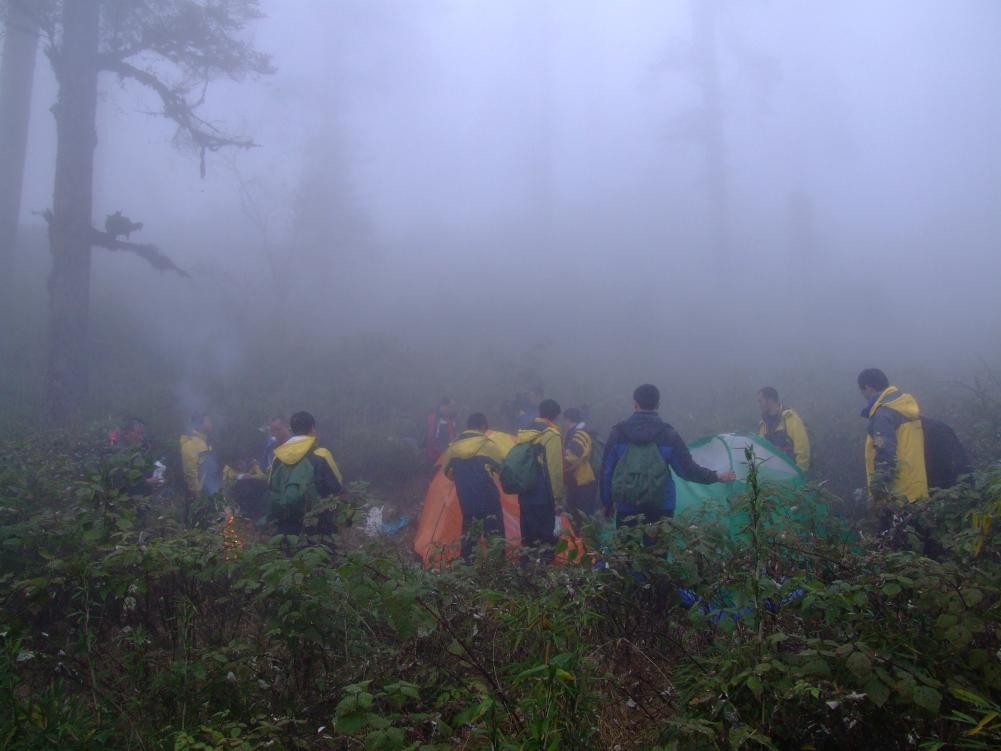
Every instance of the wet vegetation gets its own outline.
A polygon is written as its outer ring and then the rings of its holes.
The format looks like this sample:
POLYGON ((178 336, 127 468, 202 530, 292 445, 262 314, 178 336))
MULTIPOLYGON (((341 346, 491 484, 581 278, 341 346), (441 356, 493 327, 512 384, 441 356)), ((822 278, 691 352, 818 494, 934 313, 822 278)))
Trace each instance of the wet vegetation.
POLYGON ((1001 47, 994 4, 856 3, 603 2, 338 0, 0 0, 0 749, 365 749, 375 751, 450 749, 1001 749, 1001 319, 998 306, 1001 47), (813 451, 809 485, 794 495, 753 479, 722 511, 664 520, 650 536, 586 522, 583 553, 561 550, 561 565, 522 564, 502 545, 484 546, 470 563, 427 570, 411 548, 431 470, 419 445, 428 413, 447 395, 461 418, 483 411, 494 428, 509 429, 514 395, 536 390, 585 412, 599 436, 630 412, 633 387, 644 381, 661 387, 661 414, 685 439, 757 428, 756 391, 770 383, 805 421, 813 451), (312 510, 310 521, 332 511, 339 532, 276 538, 234 490, 186 499, 177 439, 193 414, 210 414, 219 465, 244 469, 261 457, 267 420, 309 409, 346 480, 346 492, 312 510), (866 492, 857 372, 880 366, 930 415, 954 427, 977 471, 966 483, 913 504, 874 509, 866 492), (147 421, 151 453, 109 450, 108 433, 133 416, 147 421), (166 485, 144 494, 152 457, 165 464, 166 485))
MULTIPOLYGON (((597 520, 585 529, 591 552, 567 566, 517 565, 499 548, 481 550, 473 564, 440 571, 420 568, 403 537, 366 538, 349 520, 392 494, 395 483, 355 484, 337 503, 343 531, 333 538, 270 539, 249 522, 226 513, 224 498, 209 499, 186 514, 169 492, 148 499, 127 494, 143 474, 142 456, 105 450, 103 429, 29 434, 2 444, 0 577, 4 747, 225 749, 302 748, 435 749, 464 748, 994 748, 1001 740, 998 700, 1001 690, 1001 545, 994 520, 1001 511, 1001 472, 986 465, 975 486, 941 493, 928 502, 900 508, 886 535, 857 534, 835 498, 813 487, 793 500, 765 485, 730 502, 747 526, 734 538, 724 518, 681 518, 662 524, 653 547, 643 547, 636 531, 599 532, 597 520), (788 508, 818 504, 836 509, 819 528, 788 508)), ((380 456, 390 465, 395 447, 380 456)))

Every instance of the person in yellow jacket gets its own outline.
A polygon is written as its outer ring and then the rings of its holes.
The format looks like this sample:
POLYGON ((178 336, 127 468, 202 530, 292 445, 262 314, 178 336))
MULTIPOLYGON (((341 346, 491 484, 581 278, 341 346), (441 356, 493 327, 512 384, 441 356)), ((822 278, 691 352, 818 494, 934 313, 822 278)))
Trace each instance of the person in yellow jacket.
POLYGON ((567 510, 578 524, 600 510, 597 481, 592 464, 593 438, 588 429, 581 410, 577 408, 568 408, 562 415, 566 498, 567 510))
MULTIPOLYGON (((290 420, 291 437, 284 443, 276 447, 268 478, 270 507, 269 518, 277 524, 279 534, 298 535, 302 533, 305 514, 310 512, 317 501, 337 495, 342 492, 344 483, 342 474, 328 449, 318 444, 315 418, 308 412, 302 411, 293 415, 290 420)), ((336 531, 333 512, 325 510, 317 522, 317 533, 330 534, 336 531)))
POLYGON ((559 428, 555 422, 561 413, 560 405, 554 400, 546 399, 539 404, 539 415, 525 428, 518 430, 517 444, 535 442, 541 446, 542 480, 533 490, 519 495, 520 525, 523 546, 548 548, 542 555, 543 560, 552 559, 553 551, 556 508, 561 507, 565 496, 563 446, 559 428))
POLYGON ((191 417, 189 432, 179 438, 183 478, 188 497, 195 498, 217 492, 221 485, 220 475, 217 462, 209 441, 209 435, 213 428, 210 417, 205 414, 197 414, 191 417))
POLYGON ((870 498, 881 501, 891 495, 900 495, 912 501, 928 496, 928 488, 920 407, 914 397, 891 385, 885 373, 878 369, 866 369, 860 373, 857 380, 860 391, 868 402, 861 415, 868 420, 865 460, 870 498))
POLYGON ((785 407, 781 404, 777 390, 773 387, 767 386, 758 391, 758 400, 761 411, 761 419, 757 433, 765 438, 790 457, 803 472, 808 472, 810 467, 811 451, 808 433, 802 420, 796 411, 785 407))
POLYGON ((455 483, 457 496, 462 513, 462 533, 461 554, 463 559, 468 561, 479 535, 475 539, 469 534, 475 522, 482 522, 482 535, 504 537, 503 513, 496 479, 507 450, 487 434, 489 428, 486 416, 482 413, 474 413, 468 417, 465 431, 449 445, 442 457, 443 473, 455 483))

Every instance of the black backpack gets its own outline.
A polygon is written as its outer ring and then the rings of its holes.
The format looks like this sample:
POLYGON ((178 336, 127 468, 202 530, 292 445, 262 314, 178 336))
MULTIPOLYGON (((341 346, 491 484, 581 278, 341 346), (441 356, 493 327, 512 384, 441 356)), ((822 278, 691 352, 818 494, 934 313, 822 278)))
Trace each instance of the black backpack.
POLYGON ((953 429, 944 422, 932 418, 922 417, 921 422, 924 435, 924 450, 928 488, 946 489, 955 486, 963 476, 971 474, 973 470, 963 447, 953 429))

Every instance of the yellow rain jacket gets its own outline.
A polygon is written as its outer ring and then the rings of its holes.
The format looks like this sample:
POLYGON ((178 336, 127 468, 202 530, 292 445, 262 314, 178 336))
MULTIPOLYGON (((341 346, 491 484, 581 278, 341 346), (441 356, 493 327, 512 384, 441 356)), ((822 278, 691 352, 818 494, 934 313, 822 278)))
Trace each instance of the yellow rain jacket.
POLYGON ((920 407, 912 395, 901 392, 893 385, 880 394, 868 411, 869 424, 865 450, 867 479, 871 494, 877 485, 885 485, 892 493, 906 497, 910 502, 929 495, 924 454, 924 435, 920 417, 920 407))
POLYGON ((198 431, 193 431, 188 434, 182 435, 179 440, 183 475, 187 491, 194 496, 201 495, 201 480, 199 474, 200 461, 202 454, 212 451, 205 434, 198 431))
POLYGON ((804 472, 809 471, 811 456, 811 449, 808 435, 805 425, 796 411, 782 407, 776 424, 770 428, 764 419, 759 423, 758 434, 766 438, 793 458, 797 466, 804 472))
POLYGON ((454 479, 454 464, 456 460, 464 460, 476 457, 483 457, 492 473, 501 464, 513 444, 508 440, 498 440, 496 434, 467 430, 451 443, 442 458, 442 465, 445 475, 450 479, 454 479))
POLYGON ((591 462, 591 456, 593 449, 593 441, 591 435, 581 427, 577 427, 569 434, 566 444, 564 458, 566 465, 567 477, 572 484, 580 487, 595 483, 596 479, 591 462))
MULTIPOLYGON (((343 478, 342 474, 328 449, 321 447, 314 447, 317 441, 316 436, 294 436, 289 440, 274 449, 275 461, 291 466, 296 464, 309 454, 323 462, 333 475, 336 480, 336 488, 330 486, 334 483, 324 482, 325 468, 314 463, 317 468, 317 487, 320 497, 335 494, 343 487, 343 478)), ((269 468, 269 478, 271 473, 269 468)))
POLYGON ((550 486, 554 503, 558 505, 563 501, 565 494, 562 439, 558 426, 551 421, 543 418, 535 418, 528 428, 520 429, 517 434, 517 444, 538 440, 544 451, 546 472, 550 486))

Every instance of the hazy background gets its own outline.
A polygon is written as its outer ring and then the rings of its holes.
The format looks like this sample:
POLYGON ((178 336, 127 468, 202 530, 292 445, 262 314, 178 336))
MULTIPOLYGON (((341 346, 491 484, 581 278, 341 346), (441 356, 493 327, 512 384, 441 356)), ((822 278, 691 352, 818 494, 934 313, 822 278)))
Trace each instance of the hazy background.
MULTIPOLYGON (((249 153, 209 155, 207 178, 199 178, 197 158, 173 149, 169 124, 140 113, 153 108, 144 93, 102 78, 94 221, 118 209, 146 225, 138 240, 159 243, 193 279, 160 276, 135 258, 95 250, 94 352, 95 413, 112 416, 141 411, 170 433, 190 409, 220 412, 234 446, 253 443, 246 430, 272 411, 311 408, 334 436, 350 429, 402 434, 445 393, 494 416, 501 401, 537 382, 566 406, 585 401, 605 427, 629 410, 632 386, 650 380, 665 390, 665 414, 690 438, 711 430, 754 428, 756 388, 769 382, 803 413, 821 448, 820 471, 848 473, 847 488, 860 474, 857 370, 876 365, 940 413, 978 412, 964 387, 1001 360, 1001 252, 1001 4, 990 0, 955 2, 717 2, 713 37, 699 30, 694 2, 261 0, 268 17, 255 27, 256 44, 273 55, 278 73, 264 81, 213 85, 206 111, 262 145, 249 153), (710 200, 704 137, 719 124, 728 214, 710 200), (719 119, 706 114, 701 60, 716 60, 719 119), (727 255, 713 244, 722 222, 729 240, 727 255)), ((39 60, 16 274, 20 296, 5 302, 2 396, 12 411, 29 413, 40 395, 48 256, 39 211, 51 205, 55 143, 51 68, 39 60)))

